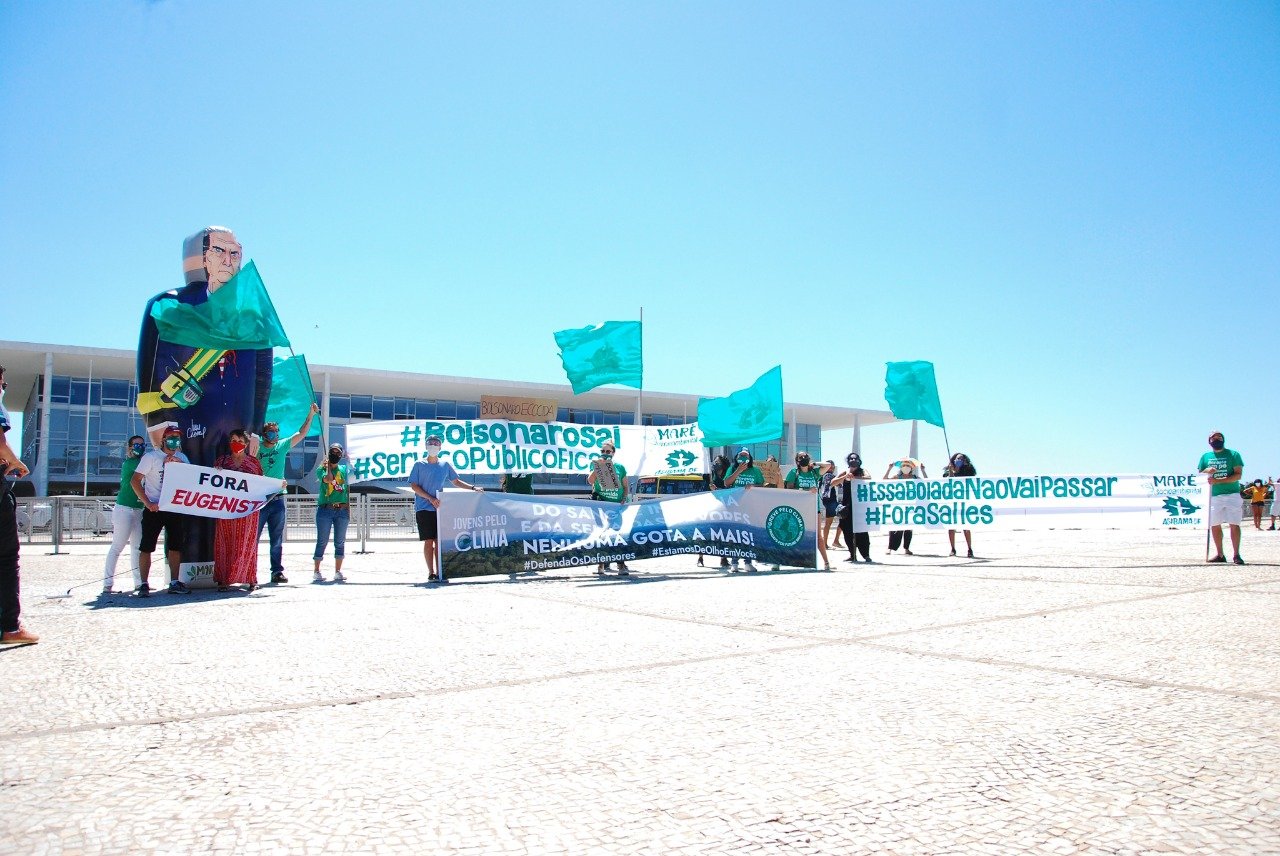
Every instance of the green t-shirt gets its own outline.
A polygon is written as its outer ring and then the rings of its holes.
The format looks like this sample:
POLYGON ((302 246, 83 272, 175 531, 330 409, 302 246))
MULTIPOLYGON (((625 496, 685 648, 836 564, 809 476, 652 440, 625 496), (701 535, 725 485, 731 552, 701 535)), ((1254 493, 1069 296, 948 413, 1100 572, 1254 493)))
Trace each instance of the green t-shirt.
POLYGON ((503 488, 505 493, 533 495, 532 478, 532 474, 522 474, 508 473, 505 477, 503 488))
POLYGON ((122 464, 120 488, 116 498, 116 504, 135 509, 140 509, 144 507, 132 486, 131 481, 141 459, 132 456, 125 459, 122 464))
POLYGON ((619 485, 618 489, 606 489, 601 487, 598 481, 592 483, 592 495, 597 499, 612 502, 622 502, 626 492, 626 469, 621 465, 614 462, 613 466, 618 477, 619 485))
POLYGON ((347 465, 339 464, 334 469, 333 484, 326 483, 325 479, 329 469, 327 465, 322 465, 316 469, 316 476, 320 481, 318 499, 318 505, 349 504, 349 482, 347 465))
MULTIPOLYGON (((1202 472, 1212 466, 1215 471, 1212 475, 1216 478, 1230 477, 1237 467, 1243 469, 1243 462, 1241 457, 1236 451, 1225 448, 1219 452, 1210 451, 1202 455, 1199 462, 1198 471, 1202 472)), ((1212 495, 1238 494, 1241 486, 1237 482, 1218 483, 1212 484, 1212 495)))
MULTIPOLYGON (((738 474, 734 483, 731 487, 761 486, 765 483, 762 471, 757 467, 753 465, 738 474)), ((726 474, 726 482, 733 472, 737 465, 735 463, 726 474)))
POLYGON ((290 448, 286 442, 277 441, 273 446, 268 446, 264 443, 260 443, 257 456, 262 468, 264 476, 284 480, 287 461, 290 448))
POLYGON ((787 475, 783 485, 788 488, 810 489, 819 487, 821 482, 821 474, 816 467, 812 467, 806 472, 794 467, 787 475))

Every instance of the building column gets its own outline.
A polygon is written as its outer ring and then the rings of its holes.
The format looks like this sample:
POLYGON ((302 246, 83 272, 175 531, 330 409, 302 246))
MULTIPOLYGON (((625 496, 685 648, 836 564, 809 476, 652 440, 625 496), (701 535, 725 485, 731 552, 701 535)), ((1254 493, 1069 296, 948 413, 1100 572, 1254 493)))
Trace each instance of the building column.
MULTIPOLYGON (((798 450, 796 443, 797 432, 796 415, 794 407, 791 412, 791 417, 787 424, 787 431, 786 435, 787 443, 787 451, 792 459, 798 450)), ((784 464, 786 455, 784 453, 784 461, 780 461, 780 464, 784 464)))
POLYGON ((855 411, 854 419, 851 451, 861 456, 861 431, 860 414, 855 411))
POLYGON ((54 367, 52 352, 45 352, 44 377, 37 380, 41 387, 39 439, 38 443, 37 464, 34 482, 37 496, 48 496, 49 474, 49 438, 51 419, 51 389, 54 367))

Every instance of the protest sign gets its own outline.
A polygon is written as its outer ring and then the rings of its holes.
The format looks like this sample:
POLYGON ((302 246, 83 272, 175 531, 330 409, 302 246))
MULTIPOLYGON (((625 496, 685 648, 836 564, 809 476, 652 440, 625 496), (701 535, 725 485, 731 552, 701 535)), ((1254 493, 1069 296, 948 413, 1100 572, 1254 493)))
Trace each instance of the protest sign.
POLYGON ((1047 475, 854 481, 852 510, 854 531, 876 532, 882 529, 1091 528, 1205 527, 1209 499, 1208 479, 1199 474, 1119 475, 1047 475))
POLYGON ((439 516, 439 539, 444 570, 449 577, 520 572, 697 553, 798 567, 816 568, 817 509, 811 493, 754 487, 732 489, 622 504, 597 501, 444 490, 439 516))
POLYGON ((245 517, 260 509, 266 502, 281 491, 280 479, 186 464, 172 462, 165 465, 163 485, 159 504, 160 510, 202 517, 229 519, 245 517))
POLYGON ((425 438, 434 434, 444 438, 440 458, 452 464, 460 474, 543 473, 570 473, 586 476, 603 442, 612 441, 616 448, 615 460, 632 476, 685 475, 707 473, 707 457, 697 425, 652 426, 590 425, 558 422, 536 423, 501 420, 399 420, 347 424, 347 450, 353 483, 373 479, 406 479, 415 462, 426 459, 425 438))

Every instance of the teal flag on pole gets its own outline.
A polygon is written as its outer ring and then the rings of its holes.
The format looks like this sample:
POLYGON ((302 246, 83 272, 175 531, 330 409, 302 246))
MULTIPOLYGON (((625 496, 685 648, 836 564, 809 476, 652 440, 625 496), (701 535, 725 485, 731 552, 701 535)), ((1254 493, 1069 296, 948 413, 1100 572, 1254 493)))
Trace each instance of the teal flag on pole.
POLYGON ((705 447, 773 441, 782 437, 784 432, 782 375, 780 364, 763 374, 748 388, 734 392, 723 398, 699 398, 697 418, 705 447))
POLYGON ((885 398, 895 418, 906 420, 919 420, 945 428, 933 363, 927 361, 887 362, 885 398))
POLYGON ((601 325, 560 331, 554 333, 564 368, 575 395, 611 383, 642 389, 642 324, 637 321, 610 321, 601 325))
POLYGON ((172 300, 157 300, 150 310, 162 340, 190 347, 232 350, 286 347, 290 344, 253 261, 249 261, 232 279, 212 293, 203 304, 187 304, 172 300))
MULTIPOLYGON (((281 438, 288 438, 298 431, 306 420, 315 398, 308 367, 304 355, 297 355, 289 358, 276 358, 274 362, 270 393, 264 422, 277 422, 281 438)), ((307 436, 320 436, 322 419, 313 418, 307 436)))

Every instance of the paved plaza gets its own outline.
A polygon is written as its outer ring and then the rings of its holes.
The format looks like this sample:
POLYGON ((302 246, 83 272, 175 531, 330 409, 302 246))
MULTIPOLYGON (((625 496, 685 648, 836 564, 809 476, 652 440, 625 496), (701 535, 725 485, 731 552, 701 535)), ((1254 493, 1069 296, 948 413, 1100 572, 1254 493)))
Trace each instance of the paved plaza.
POLYGON ((915 557, 885 557, 886 538, 872 538, 877 565, 838 563, 834 573, 788 571, 728 576, 685 557, 634 564, 634 578, 598 580, 590 570, 472 579, 429 588, 416 542, 371 542, 372 553, 347 557, 347 584, 310 584, 309 545, 290 543, 286 556, 292 583, 245 593, 96 597, 104 547, 75 547, 55 557, 45 545, 23 546, 24 619, 45 640, 33 647, 0 649, 0 853, 785 853, 789 854, 1280 853, 1280 533, 1245 530, 1246 567, 1205 565, 1203 533, 1154 530, 978 533, 976 560, 947 558, 945 534, 920 534, 915 557), (48 598, 86 581, 70 598, 48 598))

